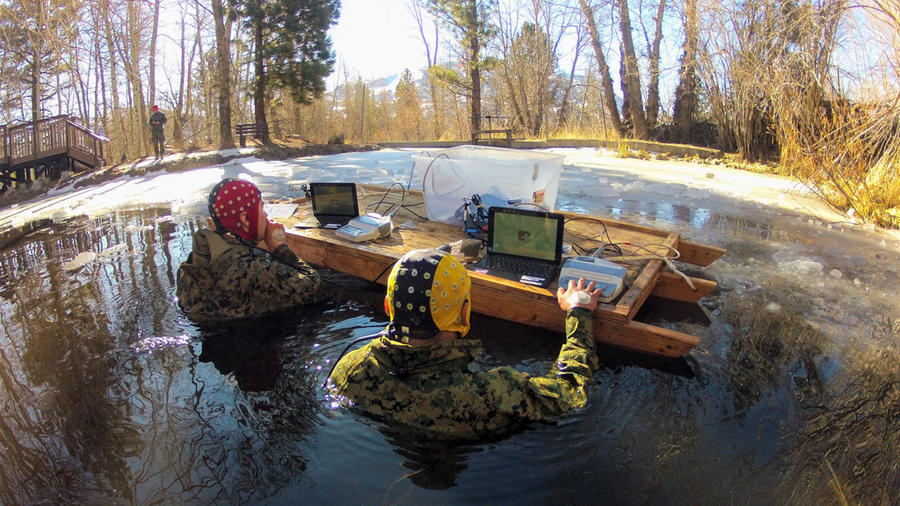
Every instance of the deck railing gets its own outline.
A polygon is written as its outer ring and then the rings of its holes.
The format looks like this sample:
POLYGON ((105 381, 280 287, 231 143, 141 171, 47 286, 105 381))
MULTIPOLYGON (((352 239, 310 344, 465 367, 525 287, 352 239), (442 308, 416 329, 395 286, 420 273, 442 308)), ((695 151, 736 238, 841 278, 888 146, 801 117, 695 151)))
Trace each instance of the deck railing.
POLYGON ((38 144, 36 157, 34 153, 35 122, 31 122, 13 126, 0 126, 0 167, 12 168, 26 165, 35 161, 65 154, 91 168, 102 166, 105 162, 103 155, 103 143, 110 140, 91 131, 72 117, 64 115, 44 119, 37 121, 38 144))

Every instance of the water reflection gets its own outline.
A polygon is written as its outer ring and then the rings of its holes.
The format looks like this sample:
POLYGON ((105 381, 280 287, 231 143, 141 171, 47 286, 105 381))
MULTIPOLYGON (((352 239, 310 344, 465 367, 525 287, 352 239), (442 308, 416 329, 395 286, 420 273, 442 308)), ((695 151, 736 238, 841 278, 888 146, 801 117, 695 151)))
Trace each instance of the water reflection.
MULTIPOLYGON (((414 503, 606 502, 617 503, 835 503, 838 492, 850 502, 890 503, 897 494, 899 364, 897 315, 878 316, 885 306, 833 304, 817 318, 806 287, 789 285, 770 273, 732 273, 746 289, 723 289, 706 313, 697 306, 646 304, 638 319, 701 336, 703 343, 683 360, 659 360, 601 347, 601 365, 588 407, 553 425, 535 425, 517 435, 479 444, 432 443, 343 411, 328 411, 319 385, 342 349, 353 339, 383 326, 382 288, 351 292, 366 283, 331 275, 333 298, 319 306, 249 322, 199 328, 184 318, 173 301, 176 268, 187 255, 200 220, 173 218, 168 209, 148 209, 53 225, 0 252, 0 503, 347 503, 380 501, 414 503), (78 270, 66 271, 61 267, 86 250, 97 256, 78 270)), ((548 371, 559 350, 561 335, 473 315, 472 336, 484 340, 485 354, 475 365, 484 369, 505 363, 535 375, 548 371)), ((646 216, 698 225, 727 235, 718 243, 741 245, 731 255, 766 257, 772 239, 791 241, 799 232, 780 225, 679 206, 645 204, 646 216)), ((591 202, 575 199, 566 205, 590 212, 591 202)))

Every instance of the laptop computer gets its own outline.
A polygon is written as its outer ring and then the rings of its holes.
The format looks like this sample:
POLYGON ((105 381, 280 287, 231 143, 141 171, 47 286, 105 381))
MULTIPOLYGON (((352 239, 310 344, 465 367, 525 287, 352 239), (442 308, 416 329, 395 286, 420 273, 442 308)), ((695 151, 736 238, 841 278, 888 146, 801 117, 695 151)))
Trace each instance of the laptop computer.
POLYGON ((562 214, 514 208, 493 206, 489 210, 487 254, 469 268, 474 272, 479 272, 540 287, 547 287, 556 277, 559 271, 561 260, 564 229, 564 218, 562 214))
POLYGON ((337 229, 347 224, 350 220, 359 216, 357 196, 355 183, 310 183, 309 188, 314 217, 316 218, 319 228, 337 229))

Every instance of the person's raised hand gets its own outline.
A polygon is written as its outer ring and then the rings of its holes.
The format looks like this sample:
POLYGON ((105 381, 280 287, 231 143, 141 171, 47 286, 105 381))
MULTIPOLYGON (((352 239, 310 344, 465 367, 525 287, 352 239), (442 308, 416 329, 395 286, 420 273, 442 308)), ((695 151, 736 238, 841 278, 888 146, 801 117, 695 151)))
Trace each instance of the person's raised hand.
POLYGON ((575 308, 585 308, 593 311, 597 306, 602 289, 595 289, 596 282, 592 281, 585 287, 586 281, 582 276, 576 284, 575 279, 570 279, 566 288, 559 287, 557 291, 557 297, 559 306, 565 311, 575 308))
POLYGON ((268 251, 273 252, 280 244, 286 244, 286 238, 284 224, 267 221, 267 227, 265 237, 265 243, 268 251))

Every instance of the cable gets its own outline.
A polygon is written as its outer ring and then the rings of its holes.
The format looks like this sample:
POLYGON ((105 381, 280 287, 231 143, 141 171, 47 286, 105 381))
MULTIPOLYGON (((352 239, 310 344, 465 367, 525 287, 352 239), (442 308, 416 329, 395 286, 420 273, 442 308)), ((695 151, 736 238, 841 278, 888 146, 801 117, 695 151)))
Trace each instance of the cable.
POLYGON ((403 203, 408 192, 408 190, 400 183, 395 182, 388 186, 379 201, 370 203, 366 207, 366 213, 374 205, 374 212, 378 212, 380 205, 386 202, 387 197, 394 186, 399 186, 402 193, 401 194, 400 202, 387 202, 392 205, 387 209, 389 209, 388 213, 378 213, 384 215, 393 216, 403 207, 403 203), (396 205, 396 211, 394 209, 396 205), (393 214, 389 213, 393 212, 393 214))
MULTIPOLYGON (((438 158, 443 157, 449 161, 450 159, 449 155, 445 153, 440 153, 431 160, 426 168, 422 178, 422 187, 423 195, 425 192, 425 187, 427 176, 430 171, 432 166, 438 158)), ((413 174, 413 170, 411 168, 410 177, 407 185, 407 189, 411 187, 412 178, 413 174)), ((429 153, 426 151, 421 152, 427 155, 429 153)), ((414 170, 415 165, 414 163, 413 168, 414 170)))
POLYGON ((524 206, 528 206, 535 207, 547 213, 551 212, 551 210, 544 206, 540 204, 532 202, 509 202, 508 200, 507 205, 515 207, 524 206))
POLYGON ((422 215, 416 212, 411 210, 410 207, 418 206, 424 204, 424 202, 420 202, 420 203, 404 205, 402 206, 401 207, 408 212, 421 219, 425 220, 429 219, 425 216, 422 216, 422 215))
POLYGON ((338 357, 335 361, 331 369, 325 379, 323 383, 321 388, 325 388, 338 363, 342 357, 346 354, 350 347, 359 342, 365 340, 370 340, 379 337, 384 334, 384 330, 374 334, 362 336, 357 338, 352 341, 346 346, 338 357))
POLYGON ((572 217, 566 219, 564 223, 569 223, 573 221, 589 221, 599 223, 603 228, 603 232, 586 239, 587 240, 593 240, 604 235, 606 235, 607 243, 612 244, 614 243, 609 235, 608 230, 604 222, 598 218, 588 217, 572 217))

